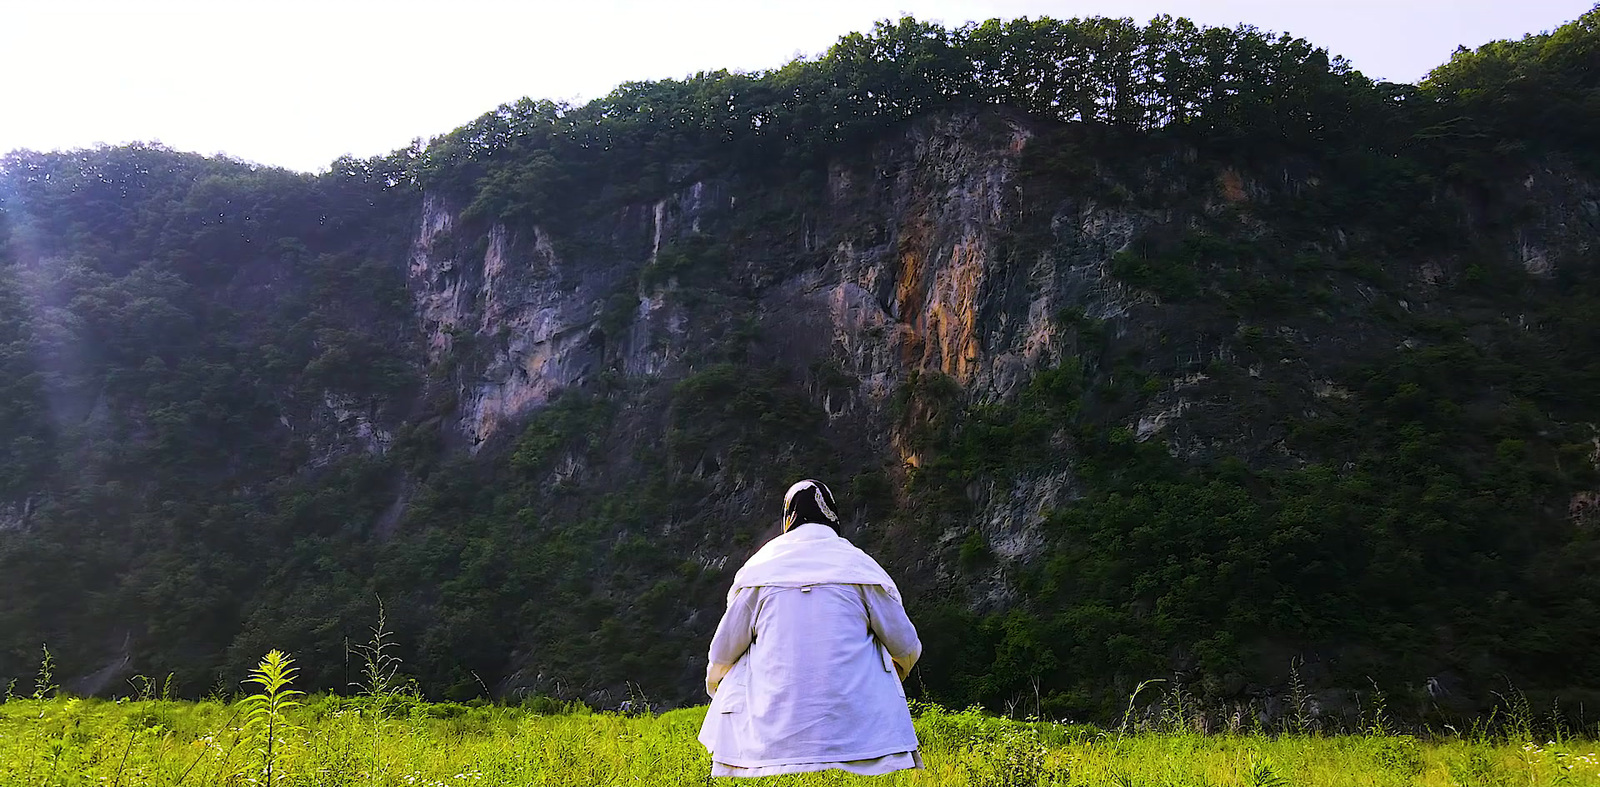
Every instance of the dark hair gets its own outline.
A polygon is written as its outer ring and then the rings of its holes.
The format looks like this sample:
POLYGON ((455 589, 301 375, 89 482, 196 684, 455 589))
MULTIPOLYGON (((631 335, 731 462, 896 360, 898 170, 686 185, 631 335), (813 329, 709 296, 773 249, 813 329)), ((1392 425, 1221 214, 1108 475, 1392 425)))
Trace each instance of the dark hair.
POLYGON ((813 482, 815 491, 807 490, 794 495, 783 514, 786 522, 792 521, 790 528, 803 524, 812 523, 825 525, 838 530, 839 523, 837 515, 838 507, 834 497, 826 485, 819 482, 813 482), (816 497, 819 492, 827 509, 835 513, 830 517, 817 502, 816 497))

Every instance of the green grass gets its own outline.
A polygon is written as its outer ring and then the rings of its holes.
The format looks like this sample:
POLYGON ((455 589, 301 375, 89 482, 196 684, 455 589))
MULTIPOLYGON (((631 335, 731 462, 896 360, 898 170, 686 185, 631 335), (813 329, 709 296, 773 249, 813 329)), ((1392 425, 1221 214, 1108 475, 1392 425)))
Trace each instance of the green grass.
MULTIPOLYGON (((1462 785, 1600 785, 1600 762, 1594 742, 1425 741, 1406 736, 1285 736, 1140 733, 1123 737, 1088 727, 1013 722, 971 713, 929 709, 916 720, 928 769, 871 780, 873 784, 961 785, 1204 786, 1462 785)), ((391 701, 388 713, 378 714, 370 702, 322 696, 287 710, 275 744, 273 785, 385 785, 395 787, 462 787, 469 785, 705 784, 711 763, 695 737, 704 713, 703 707, 635 717, 579 711, 547 716, 519 708, 391 701)), ((17 699, 0 705, 0 785, 262 785, 266 774, 245 703, 17 699)), ((772 784, 844 784, 870 780, 831 773, 764 780, 772 784)))

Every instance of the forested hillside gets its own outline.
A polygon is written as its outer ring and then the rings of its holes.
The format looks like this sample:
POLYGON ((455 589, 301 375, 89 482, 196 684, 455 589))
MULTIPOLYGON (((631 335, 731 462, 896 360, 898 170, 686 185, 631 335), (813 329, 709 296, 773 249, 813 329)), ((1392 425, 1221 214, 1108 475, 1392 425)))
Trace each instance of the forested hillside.
POLYGON ((838 491, 852 537, 900 578, 927 650, 911 692, 954 705, 1021 702, 1057 718, 1115 717, 1138 681, 1161 676, 1203 702, 1273 708, 1291 680, 1305 683, 1326 714, 1345 714, 1380 686, 1402 714, 1447 716, 1484 709, 1508 683, 1575 708, 1600 682, 1600 541, 1600 8, 1552 33, 1460 51, 1419 85, 1376 83, 1300 38, 1172 20, 997 20, 950 29, 908 18, 843 38, 824 55, 767 72, 628 84, 582 107, 522 99, 425 144, 308 176, 148 145, 6 156, 0 163, 0 673, 26 687, 46 643, 71 689, 122 692, 131 674, 173 675, 187 695, 225 689, 270 647, 293 653, 310 687, 339 689, 353 679, 346 647, 367 637, 382 598, 408 674, 428 696, 698 702, 704 651, 734 569, 776 530, 782 489, 814 476, 838 491))

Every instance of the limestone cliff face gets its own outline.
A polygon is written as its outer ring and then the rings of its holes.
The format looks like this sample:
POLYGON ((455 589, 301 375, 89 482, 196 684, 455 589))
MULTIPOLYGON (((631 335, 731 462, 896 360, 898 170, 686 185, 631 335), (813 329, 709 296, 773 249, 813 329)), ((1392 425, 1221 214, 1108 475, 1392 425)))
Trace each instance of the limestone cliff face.
POLYGON ((507 421, 546 403, 554 392, 583 382, 594 370, 599 357, 588 333, 597 316, 595 302, 604 298, 604 282, 586 278, 564 280, 565 269, 540 227, 531 228, 526 239, 514 238, 504 225, 489 226, 480 251, 466 249, 453 233, 460 220, 440 199, 429 197, 425 202, 408 272, 431 364, 442 364, 477 350, 482 363, 465 365, 457 380, 461 432, 475 450, 507 421), (510 251, 516 239, 518 253, 510 251))
MULTIPOLYGON (((863 424, 894 424, 884 407, 887 397, 913 373, 938 372, 957 382, 976 401, 1010 400, 1036 372, 1079 354, 1078 337, 1063 329, 1057 314, 1072 308, 1095 320, 1123 315, 1138 298, 1109 277, 1106 263, 1150 220, 1139 212, 1109 208, 1090 202, 1045 206, 1026 204, 1018 179, 1019 159, 1035 134, 1025 123, 967 116, 915 128, 903 141, 880 152, 870 172, 837 168, 830 173, 829 196, 837 221, 868 215, 873 223, 863 232, 840 231, 823 270, 803 274, 787 285, 786 297, 813 289, 826 303, 832 354, 861 385, 854 402, 864 405, 863 424), (1016 248, 1024 211, 1049 209, 1052 242, 1031 252, 1016 248)), ((966 490, 976 509, 972 522, 1001 561, 1029 559, 1042 544, 1038 526, 1049 510, 1070 500, 1077 490, 1065 466, 1071 448, 1060 434, 1040 451, 1060 453, 1060 470, 1006 479, 987 479, 966 490)), ((903 430, 880 426, 894 460, 914 468, 924 460, 904 439, 903 430)), ((1007 592, 996 582, 980 591, 994 601, 1007 592)), ((957 527, 941 536, 946 545, 964 535, 957 527)))
POLYGON ((1563 256, 1575 257, 1586 254, 1593 248, 1594 229, 1600 222, 1600 190, 1574 173, 1553 166, 1528 175, 1521 184, 1521 193, 1515 197, 1541 207, 1514 229, 1515 255, 1530 275, 1541 277, 1553 276, 1563 256))
MULTIPOLYGON (((772 244, 738 230, 745 218, 772 207, 759 185, 733 180, 697 181, 658 203, 625 207, 594 227, 518 227, 468 222, 440 198, 426 198, 410 260, 409 277, 430 363, 456 364, 457 430, 474 451, 567 389, 583 388, 605 373, 648 386, 667 386, 697 368, 691 356, 730 315, 699 310, 674 279, 639 281, 665 248, 702 235, 723 241, 729 257, 718 278, 745 297, 759 326, 761 360, 806 375, 824 362, 850 383, 814 386, 813 395, 832 429, 907 467, 921 462, 887 412, 890 397, 914 372, 945 374, 977 401, 1010 399, 1035 372, 1079 353, 1078 340, 1056 317, 1065 308, 1115 326, 1143 298, 1108 276, 1108 259, 1154 219, 1145 212, 1081 201, 1045 206, 1024 204, 1017 167, 1035 132, 1025 120, 963 115, 919 124, 863 161, 832 165, 813 202, 772 244), (1049 209, 1050 241, 1027 251, 1014 242, 1024 213, 1049 209), (579 250, 568 258, 551 237, 603 236, 605 251, 579 250)), ((1040 517, 1075 493, 1065 469, 1035 477, 981 483, 968 492, 981 511, 977 517, 998 557, 1024 560, 1037 549, 1040 517)), ((1059 441, 1042 449, 1066 454, 1071 448, 1059 441)))
MULTIPOLYGON (((1057 165, 1043 186, 1033 168, 1055 129, 997 112, 922 119, 801 183, 772 183, 747 174, 707 173, 657 201, 616 206, 576 219, 511 226, 468 217, 436 195, 425 200, 410 258, 409 281, 428 361, 455 398, 453 432, 474 453, 503 444, 564 390, 602 392, 621 404, 606 429, 607 461, 569 450, 541 470, 549 487, 625 494, 657 471, 696 497, 689 513, 652 523, 649 538, 675 559, 711 572, 739 564, 767 534, 784 473, 816 473, 837 484, 879 470, 901 505, 916 474, 937 460, 915 436, 932 412, 903 406, 914 379, 947 379, 964 405, 1014 403, 1041 371, 1072 363, 1084 372, 1089 419, 1198 465, 1233 456, 1256 468, 1296 468, 1326 459, 1301 453, 1287 426, 1347 411, 1357 396, 1342 370, 1421 345, 1413 324, 1449 314, 1470 261, 1433 251, 1383 262, 1382 282, 1341 272, 1319 278, 1315 298, 1289 290, 1291 257, 1323 259, 1368 240, 1373 227, 1318 227, 1304 249, 1270 248, 1254 270, 1248 260, 1184 258, 1173 276, 1192 275, 1206 299, 1164 293, 1159 281, 1136 285, 1125 266, 1168 239, 1170 248, 1225 225, 1226 255, 1248 255, 1253 237, 1270 238, 1286 204, 1314 204, 1330 186, 1290 162, 1275 172, 1205 164, 1194 151, 1143 152, 1133 164, 1071 158, 1071 146, 1044 150, 1057 165), (753 471, 725 441, 675 446, 674 409, 691 379, 731 359, 737 365, 782 370, 804 395, 836 460, 798 466, 780 452, 753 471), (1279 287, 1261 298, 1295 308, 1256 308, 1244 297, 1256 285, 1279 287)), ((1022 603, 1014 570, 1049 552, 1044 522, 1087 491, 1072 468, 1079 451, 1068 423, 1032 444, 1026 467, 970 475, 958 513, 936 520, 935 532, 900 533, 879 543, 891 571, 980 612, 1022 603), (968 543, 982 543, 986 560, 962 562, 968 543)), ((1593 190, 1554 169, 1529 178, 1518 224, 1491 230, 1507 263, 1545 281, 1586 253, 1600 226, 1593 190)), ((541 644, 530 641, 497 691, 551 691, 541 644)), ((1570 521, 1592 528, 1600 498, 1584 491, 1570 497, 1570 521)), ((712 624, 698 608, 661 625, 704 635, 712 624)), ((857 504, 855 527, 875 525, 857 504)))

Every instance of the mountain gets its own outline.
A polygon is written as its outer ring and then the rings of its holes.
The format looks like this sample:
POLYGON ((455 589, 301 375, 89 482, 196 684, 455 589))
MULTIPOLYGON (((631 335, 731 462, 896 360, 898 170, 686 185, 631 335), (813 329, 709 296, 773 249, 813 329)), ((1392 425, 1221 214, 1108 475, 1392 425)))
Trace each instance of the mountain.
POLYGON ((781 491, 799 477, 822 478, 839 494, 849 535, 900 579, 927 650, 912 693, 954 705, 1030 706, 1054 718, 1115 718, 1138 681, 1161 676, 1208 705, 1278 708, 1286 685, 1305 684, 1328 715, 1351 713, 1375 685, 1411 716, 1475 712, 1512 685, 1577 706, 1599 679, 1600 587, 1591 570, 1600 526, 1600 156, 1600 9, 1552 33, 1460 52, 1418 86, 1375 83, 1300 39, 1171 19, 990 22, 951 30, 908 18, 843 38, 827 55, 770 72, 631 84, 583 107, 523 100, 413 148, 308 176, 146 145, 6 156, 0 186, 0 675, 27 684, 46 642, 70 688, 116 694, 131 674, 173 675, 182 692, 226 691, 270 647, 293 652, 308 688, 340 689, 356 678, 348 645, 368 640, 381 598, 409 674, 430 696, 698 702, 703 655, 734 569, 777 530, 781 491))

